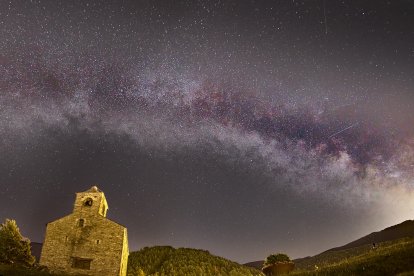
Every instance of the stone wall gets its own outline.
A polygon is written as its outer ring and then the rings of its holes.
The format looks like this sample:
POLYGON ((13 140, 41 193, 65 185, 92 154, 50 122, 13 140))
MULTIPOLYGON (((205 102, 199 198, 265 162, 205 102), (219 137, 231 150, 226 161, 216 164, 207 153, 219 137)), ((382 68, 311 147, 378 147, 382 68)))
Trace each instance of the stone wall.
POLYGON ((47 226, 45 239, 39 264, 47 266, 53 272, 64 272, 73 275, 89 275, 122 276, 126 275, 128 253, 127 228, 110 220, 105 217, 106 211, 105 207, 106 201, 103 196, 84 193, 78 193, 76 199, 73 213, 67 216, 50 223, 47 226), (93 205, 83 206, 84 200, 93 199, 93 205))
POLYGON ((73 213, 80 213, 84 212, 96 214, 100 214, 102 216, 106 217, 106 213, 108 208, 108 205, 105 196, 102 192, 92 192, 86 191, 88 192, 77 193, 74 205, 73 213), (85 206, 85 201, 88 199, 92 199, 93 203, 92 206, 85 206))

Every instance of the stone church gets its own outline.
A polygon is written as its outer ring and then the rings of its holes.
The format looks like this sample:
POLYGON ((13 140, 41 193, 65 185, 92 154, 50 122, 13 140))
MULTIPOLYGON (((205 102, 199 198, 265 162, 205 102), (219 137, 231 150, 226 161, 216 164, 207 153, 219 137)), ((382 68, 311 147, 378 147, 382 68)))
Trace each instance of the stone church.
POLYGON ((122 276, 126 275, 128 257, 129 253, 127 235, 127 228, 106 218, 108 206, 104 193, 95 186, 86 191, 77 193, 73 211, 71 214, 47 224, 45 239, 42 250, 40 260, 40 264, 48 267, 51 272, 62 272, 73 275, 89 275, 122 276))

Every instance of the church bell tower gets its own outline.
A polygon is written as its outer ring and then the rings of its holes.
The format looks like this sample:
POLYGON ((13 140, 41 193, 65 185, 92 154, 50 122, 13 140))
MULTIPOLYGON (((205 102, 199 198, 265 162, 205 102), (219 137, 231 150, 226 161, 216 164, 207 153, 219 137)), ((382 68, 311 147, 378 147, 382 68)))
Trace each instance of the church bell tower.
POLYGON ((76 193, 76 198, 75 200, 73 213, 78 214, 82 216, 89 216, 100 215, 106 217, 108 206, 104 193, 95 186, 92 186, 91 188, 83 192, 76 193))

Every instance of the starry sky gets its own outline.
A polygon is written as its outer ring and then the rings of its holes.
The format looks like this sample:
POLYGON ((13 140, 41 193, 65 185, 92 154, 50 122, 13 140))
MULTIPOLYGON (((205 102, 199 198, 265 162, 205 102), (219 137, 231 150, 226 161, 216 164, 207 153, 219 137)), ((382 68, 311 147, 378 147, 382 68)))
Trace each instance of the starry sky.
POLYGON ((131 250, 154 245, 201 248, 238 262, 262 260, 270 253, 284 252, 294 258, 314 254, 414 217, 414 2, 407 0, 382 1, 330 0, 238 1, 234 0, 200 1, 122 0, 118 1, 0 0, 0 219, 13 218, 32 241, 42 242, 46 223, 72 212, 75 193, 96 185, 105 192, 109 206, 108 217, 128 227, 131 250))

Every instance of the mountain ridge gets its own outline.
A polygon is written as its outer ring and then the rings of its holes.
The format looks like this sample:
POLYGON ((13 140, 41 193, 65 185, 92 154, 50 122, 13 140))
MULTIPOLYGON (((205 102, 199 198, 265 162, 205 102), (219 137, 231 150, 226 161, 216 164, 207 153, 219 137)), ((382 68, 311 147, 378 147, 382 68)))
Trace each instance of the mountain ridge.
POLYGON ((373 232, 356 240, 346 244, 342 246, 332 248, 321 253, 342 250, 356 247, 368 244, 378 243, 387 241, 394 240, 406 237, 414 237, 414 220, 407 220, 403 222, 386 228, 380 231, 373 232))
MULTIPOLYGON (((299 258, 292 260, 296 263, 299 263, 304 260, 317 257, 322 254, 354 248, 366 245, 370 245, 377 244, 383 242, 395 240, 410 237, 414 238, 414 220, 407 220, 398 224, 390 226, 379 231, 373 232, 358 239, 341 246, 335 247, 324 251, 320 253, 313 256, 309 256, 301 258, 299 258)), ((246 266, 252 267, 257 269, 261 269, 264 261, 254 261, 243 264, 246 266)))

